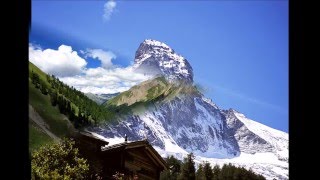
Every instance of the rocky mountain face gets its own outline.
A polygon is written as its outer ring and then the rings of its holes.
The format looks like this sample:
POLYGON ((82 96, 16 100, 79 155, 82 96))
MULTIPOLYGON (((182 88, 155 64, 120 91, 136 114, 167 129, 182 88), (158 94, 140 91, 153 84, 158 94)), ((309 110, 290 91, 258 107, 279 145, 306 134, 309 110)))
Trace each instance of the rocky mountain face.
POLYGON ((123 115, 119 115, 118 121, 112 124, 108 124, 97 127, 88 128, 88 130, 96 133, 106 138, 111 142, 117 139, 122 139, 126 134, 131 141, 147 138, 152 145, 157 149, 160 154, 164 156, 173 154, 180 158, 190 152, 195 153, 197 161, 206 160, 215 164, 231 163, 250 168, 270 179, 288 179, 288 134, 271 128, 249 119, 242 114, 232 109, 226 110, 221 109, 209 99, 208 99, 193 86, 193 75, 192 68, 186 59, 175 53, 173 49, 161 42, 153 40, 145 40, 139 47, 136 53, 134 68, 139 71, 156 76, 163 76, 166 80, 162 80, 158 78, 141 83, 122 93, 110 100, 108 105, 125 105, 132 107, 130 112, 123 115))
POLYGON ((155 102, 147 107, 147 109, 142 111, 138 109, 145 108, 140 106, 134 108, 132 113, 128 116, 122 116, 120 121, 116 125, 103 127, 100 132, 103 136, 112 138, 115 137, 122 137, 125 133, 132 140, 137 140, 145 137, 145 135, 152 144, 163 149, 167 149, 172 144, 181 147, 187 151, 208 157, 231 158, 239 155, 240 151, 237 141, 233 135, 233 131, 228 128, 225 117, 220 111, 220 110, 210 105, 201 95, 192 97, 188 96, 178 96, 170 100, 163 102, 155 102))
POLYGON ((169 80, 181 80, 192 83, 193 81, 193 71, 191 66, 187 60, 182 56, 178 54, 172 49, 167 45, 161 42, 155 40, 147 39, 141 43, 135 55, 134 66, 138 72, 145 73, 145 74, 157 76, 158 75, 163 75, 169 80))
POLYGON ((237 140, 241 152, 253 154, 258 153, 263 153, 270 152, 276 155, 279 160, 288 162, 288 134, 271 128, 260 123, 254 121, 247 118, 242 114, 232 109, 228 110, 223 110, 222 112, 226 117, 227 122, 228 126, 233 132, 234 136, 237 140))

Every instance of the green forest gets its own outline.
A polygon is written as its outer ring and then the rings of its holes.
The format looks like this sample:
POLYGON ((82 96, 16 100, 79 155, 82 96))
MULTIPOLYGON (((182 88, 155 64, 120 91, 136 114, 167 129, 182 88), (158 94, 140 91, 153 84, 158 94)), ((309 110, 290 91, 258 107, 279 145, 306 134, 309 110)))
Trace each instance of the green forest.
POLYGON ((73 87, 70 87, 62 82, 56 77, 53 75, 50 76, 36 69, 34 65, 30 63, 29 74, 30 79, 33 86, 41 91, 42 94, 50 97, 50 101, 52 106, 58 106, 60 112, 68 117, 70 121, 74 124, 75 128, 78 128, 90 125, 96 125, 103 122, 110 121, 114 118, 114 111, 108 110, 105 106, 99 105, 97 103, 90 99, 83 93, 77 90, 73 87))

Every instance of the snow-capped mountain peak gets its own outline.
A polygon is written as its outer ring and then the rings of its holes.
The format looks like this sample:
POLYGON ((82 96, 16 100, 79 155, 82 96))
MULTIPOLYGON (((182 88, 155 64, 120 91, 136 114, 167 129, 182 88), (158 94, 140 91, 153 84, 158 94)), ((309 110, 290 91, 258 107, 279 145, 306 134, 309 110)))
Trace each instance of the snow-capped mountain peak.
POLYGON ((106 124, 99 127, 92 127, 90 130, 109 139, 109 141, 114 142, 127 134, 130 140, 140 140, 146 137, 149 141, 162 156, 173 155, 182 160, 188 153, 193 152, 196 156, 196 163, 201 163, 202 160, 206 160, 212 163, 221 165, 225 163, 229 163, 251 169, 269 179, 288 179, 288 134, 264 125, 248 118, 243 114, 233 109, 225 110, 218 107, 212 100, 205 97, 193 84, 193 75, 192 68, 186 59, 182 56, 174 52, 174 50, 164 43, 154 40, 147 39, 141 43, 136 53, 134 67, 136 71, 140 71, 149 75, 160 75, 166 78, 159 77, 143 82, 120 94, 106 103, 107 106, 117 107, 124 106, 130 109, 130 113, 123 115, 119 115, 119 119, 111 124, 106 124), (181 80, 188 83, 177 83, 173 80, 181 80))
POLYGON ((182 56, 178 54, 171 48, 166 44, 162 42, 155 40, 149 39, 145 39, 140 45, 136 53, 134 63, 134 67, 136 71, 141 72, 145 74, 157 76, 157 75, 161 75, 165 77, 169 80, 181 80, 192 83, 193 81, 193 72, 192 68, 187 60, 182 56))
POLYGON ((145 44, 147 44, 151 46, 162 48, 167 49, 171 51, 173 50, 169 47, 169 46, 162 42, 156 40, 150 39, 146 39, 142 42, 145 44))

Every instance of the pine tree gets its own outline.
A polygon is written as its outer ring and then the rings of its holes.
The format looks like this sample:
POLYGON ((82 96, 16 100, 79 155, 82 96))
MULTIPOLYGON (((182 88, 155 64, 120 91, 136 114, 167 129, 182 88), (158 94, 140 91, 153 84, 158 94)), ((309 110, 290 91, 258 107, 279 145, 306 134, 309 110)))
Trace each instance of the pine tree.
POLYGON ((214 166, 213 171, 213 180, 227 180, 231 179, 244 180, 265 180, 265 178, 261 175, 256 174, 251 170, 252 169, 248 170, 242 167, 237 167, 229 163, 230 164, 224 164, 221 169, 216 165, 214 166))
POLYGON ((31 74, 31 80, 33 84, 34 84, 36 88, 40 88, 40 79, 38 74, 32 71, 31 74))
POLYGON ((182 165, 181 169, 181 173, 179 177, 179 179, 184 180, 195 180, 195 176, 194 157, 193 153, 191 153, 187 155, 187 158, 184 158, 184 163, 182 165))
POLYGON ((221 171, 219 166, 217 165, 216 164, 213 168, 213 180, 218 180, 218 179, 220 172, 221 171))
POLYGON ((170 168, 162 173, 161 174, 160 179, 163 180, 177 180, 178 177, 180 173, 181 165, 181 161, 177 159, 173 156, 172 155, 167 158, 166 159, 167 164, 169 167, 170 168))
POLYGON ((196 173, 196 180, 205 180, 205 177, 203 169, 203 164, 200 164, 196 173))
POLYGON ((42 93, 42 94, 47 95, 48 93, 48 88, 46 84, 42 81, 40 81, 40 89, 42 93))
POLYGON ((58 96, 56 91, 51 91, 50 96, 51 105, 54 106, 58 105, 57 104, 57 98, 58 96))
POLYGON ((213 171, 211 166, 209 162, 205 162, 203 166, 203 170, 204 174, 206 180, 212 180, 213 178, 213 171))

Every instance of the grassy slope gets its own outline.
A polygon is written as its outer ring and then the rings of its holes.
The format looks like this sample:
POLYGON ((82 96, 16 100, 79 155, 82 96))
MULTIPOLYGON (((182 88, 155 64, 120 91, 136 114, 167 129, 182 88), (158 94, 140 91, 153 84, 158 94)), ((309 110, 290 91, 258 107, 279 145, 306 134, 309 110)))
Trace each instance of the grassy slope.
POLYGON ((145 111, 147 107, 154 103, 159 103, 168 101, 178 96, 183 96, 189 94, 194 94, 196 95, 200 93, 197 88, 189 84, 186 84, 182 82, 170 83, 166 81, 164 77, 158 77, 153 79, 149 80, 143 82, 138 85, 134 86, 128 90, 119 94, 119 95, 111 99, 104 104, 107 108, 114 109, 120 114, 129 112, 140 113, 145 111))
MULTIPOLYGON (((50 87, 50 85, 46 78, 47 74, 46 74, 36 66, 33 63, 29 62, 29 76, 30 78, 31 74, 32 71, 38 74, 40 79, 44 81, 47 86, 50 87)), ((72 102, 72 106, 75 110, 76 114, 78 114, 78 110, 79 110, 77 106, 75 106, 72 102)), ((30 84, 32 83, 29 83, 29 90, 30 88, 30 84)), ((30 99, 29 100, 30 102, 30 99)))
POLYGON ((46 122, 49 125, 50 131, 59 137, 63 137, 67 135, 68 135, 68 129, 67 122, 64 118, 65 116, 61 114, 60 113, 58 107, 53 107, 51 104, 49 95, 43 95, 40 91, 40 90, 35 88, 33 84, 29 81, 29 102, 33 107, 46 122))
POLYGON ((29 152, 33 152, 32 151, 37 149, 41 146, 45 144, 53 142, 53 139, 50 137, 44 132, 34 123, 30 120, 29 121, 29 152))
POLYGON ((50 86, 49 82, 47 82, 46 74, 39 69, 38 67, 33 64, 34 63, 29 62, 29 76, 30 78, 31 74, 32 71, 38 74, 40 79, 44 81, 48 87, 50 86))
POLYGON ((115 97, 109 100, 106 104, 109 105, 114 105, 118 106, 124 104, 131 105, 137 102, 145 102, 152 99, 156 98, 165 92, 169 87, 167 82, 162 80, 162 78, 157 78, 155 79, 146 81, 141 83, 141 84, 134 86, 127 91, 122 92, 122 93, 115 97))
MULTIPOLYGON (((53 107, 51 104, 49 95, 43 95, 40 90, 35 88, 30 79, 29 80, 29 104, 31 104, 36 111, 44 120, 49 126, 49 130, 54 134, 59 137, 64 137, 69 135, 70 130, 68 127, 68 123, 66 119, 65 121, 65 116, 60 113, 58 107, 53 107)), ((37 127, 37 125, 31 122, 29 124, 29 140, 30 150, 34 150, 44 144, 52 141, 52 139, 37 127)), ((31 63, 29 63, 29 71, 37 72, 40 78, 46 82, 46 74, 44 73, 38 68, 31 63)), ((49 87, 49 82, 48 85, 49 87)))

